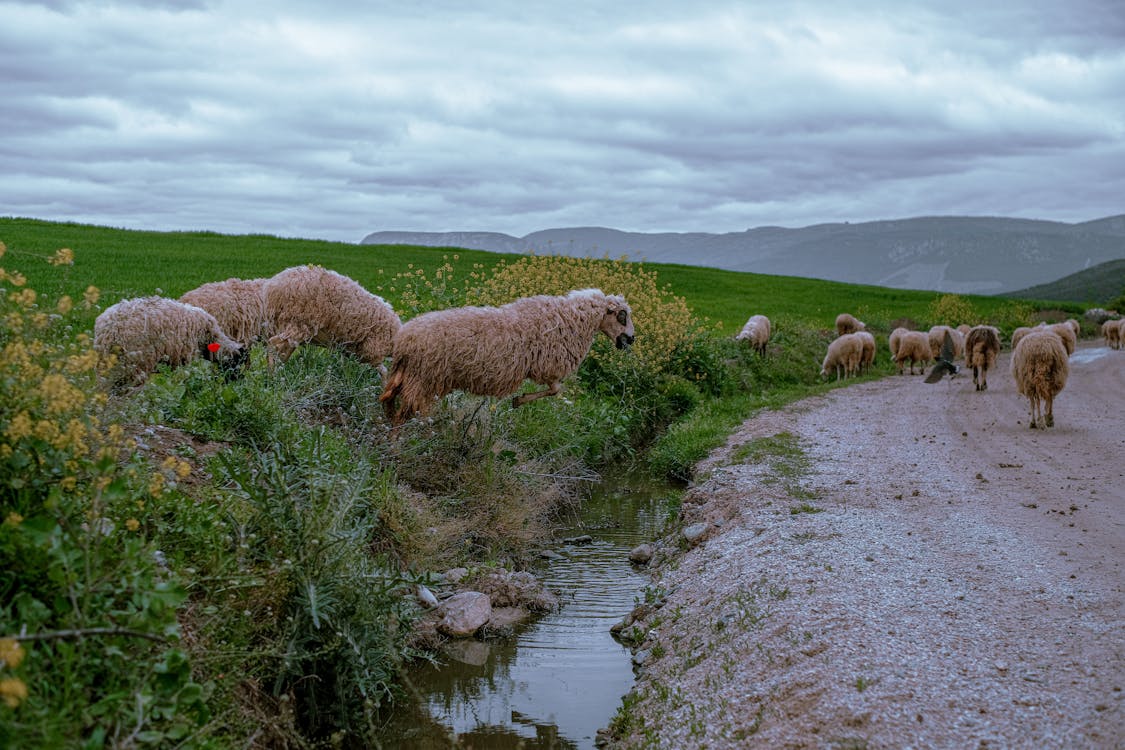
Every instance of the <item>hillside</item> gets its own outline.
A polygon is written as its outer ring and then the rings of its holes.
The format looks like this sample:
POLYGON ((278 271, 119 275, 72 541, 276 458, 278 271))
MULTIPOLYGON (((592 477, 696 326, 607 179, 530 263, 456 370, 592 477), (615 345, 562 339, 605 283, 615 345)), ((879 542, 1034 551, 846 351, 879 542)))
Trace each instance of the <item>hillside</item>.
POLYGON ((1125 293, 1125 258, 1103 263, 1067 276, 1053 282, 1015 291, 1006 292, 1004 296, 1026 299, 1069 301, 1087 304, 1105 304, 1125 293))
POLYGON ((511 253, 532 251, 543 254, 622 257, 662 263, 683 263, 731 270, 822 279, 903 289, 919 289, 961 293, 992 294, 1044 284, 1107 261, 1125 258, 1125 214, 1077 224, 998 217, 924 217, 878 222, 821 224, 802 228, 760 227, 732 233, 639 233, 592 227, 541 230, 519 238, 495 232, 417 232, 383 231, 367 234, 361 244, 401 244, 462 247, 511 253))

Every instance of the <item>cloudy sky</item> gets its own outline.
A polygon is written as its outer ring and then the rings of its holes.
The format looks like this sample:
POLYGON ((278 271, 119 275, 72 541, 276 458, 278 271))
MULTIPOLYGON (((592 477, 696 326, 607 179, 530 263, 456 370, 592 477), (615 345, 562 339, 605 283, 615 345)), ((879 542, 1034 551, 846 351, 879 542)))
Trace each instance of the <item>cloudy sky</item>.
POLYGON ((597 225, 632 231, 738 231, 765 224, 790 226, 928 215, 1002 215, 1076 222, 1125 212, 1125 12, 1119 0, 862 0, 850 2, 641 2, 497 0, 418 2, 164 0, 0 2, 0 214, 133 228, 194 229, 353 241, 374 230, 495 230, 519 236, 544 228, 597 225))

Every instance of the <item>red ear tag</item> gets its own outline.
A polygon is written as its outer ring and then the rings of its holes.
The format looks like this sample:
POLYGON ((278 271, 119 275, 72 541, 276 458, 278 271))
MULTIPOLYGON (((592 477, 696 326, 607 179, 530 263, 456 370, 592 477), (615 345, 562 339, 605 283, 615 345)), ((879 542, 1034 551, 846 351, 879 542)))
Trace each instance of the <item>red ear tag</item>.
POLYGON ((207 345, 207 349, 212 353, 218 352, 220 348, 220 344, 216 342, 212 342, 207 345))

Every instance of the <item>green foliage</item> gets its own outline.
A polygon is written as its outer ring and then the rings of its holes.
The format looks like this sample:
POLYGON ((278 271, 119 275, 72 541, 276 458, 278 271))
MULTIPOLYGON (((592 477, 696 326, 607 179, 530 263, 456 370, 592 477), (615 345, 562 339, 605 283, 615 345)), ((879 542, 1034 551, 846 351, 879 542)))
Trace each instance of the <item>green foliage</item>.
POLYGON ((935 299, 929 306, 928 319, 932 321, 934 325, 947 325, 953 327, 963 324, 975 325, 979 323, 978 317, 975 309, 971 302, 958 295, 946 294, 935 299))

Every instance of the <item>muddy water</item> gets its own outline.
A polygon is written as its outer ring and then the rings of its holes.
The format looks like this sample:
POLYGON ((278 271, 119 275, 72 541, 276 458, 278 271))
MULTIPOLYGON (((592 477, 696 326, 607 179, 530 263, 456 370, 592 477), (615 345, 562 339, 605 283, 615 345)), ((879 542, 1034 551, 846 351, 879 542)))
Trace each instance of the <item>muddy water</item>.
POLYGON ((667 486, 622 479, 605 482, 584 505, 572 527, 561 532, 560 538, 591 535, 593 543, 561 545, 554 550, 563 558, 549 562, 535 572, 560 598, 560 611, 541 618, 509 639, 487 642, 461 641, 440 667, 421 667, 409 676, 420 700, 385 732, 382 746, 387 749, 466 747, 482 750, 493 748, 592 748, 597 729, 607 726, 634 680, 630 652, 610 636, 609 628, 633 608, 649 581, 644 571, 631 565, 626 556, 634 546, 657 537, 671 510, 675 491, 667 486))

